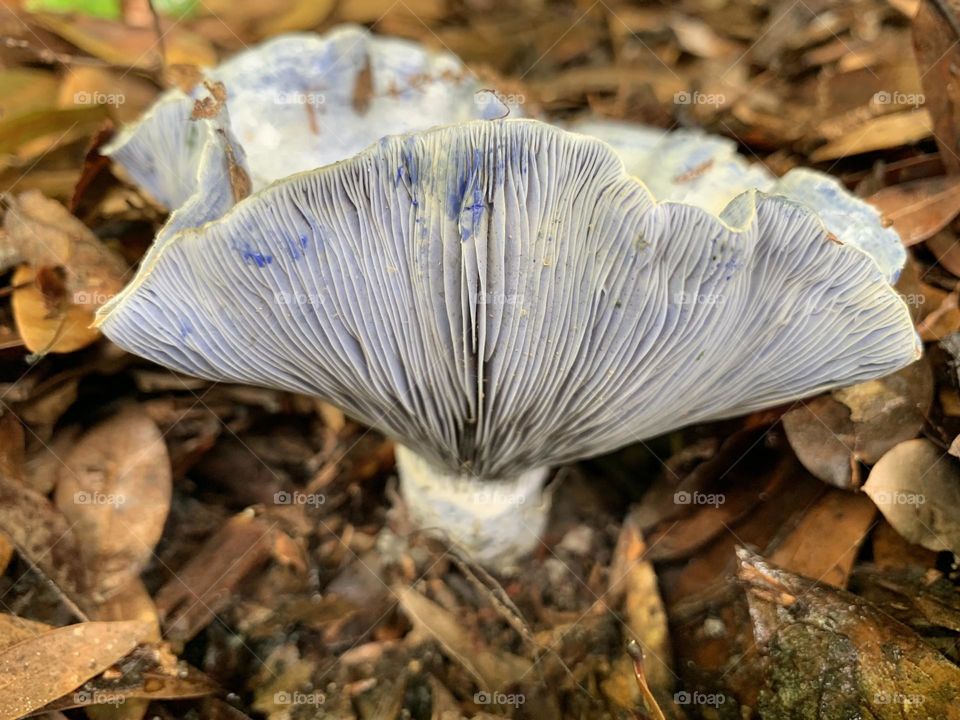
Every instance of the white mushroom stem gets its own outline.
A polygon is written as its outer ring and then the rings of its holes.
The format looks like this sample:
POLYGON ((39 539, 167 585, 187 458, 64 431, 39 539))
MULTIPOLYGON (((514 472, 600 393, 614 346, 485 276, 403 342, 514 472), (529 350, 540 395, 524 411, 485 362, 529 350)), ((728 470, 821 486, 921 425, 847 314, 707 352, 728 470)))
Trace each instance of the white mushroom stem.
POLYGON ((454 475, 443 473, 411 450, 398 444, 396 448, 396 460, 401 494, 412 518, 423 530, 440 532, 480 563, 499 569, 506 569, 523 556, 535 549, 545 528, 550 506, 550 491, 543 491, 548 475, 547 467, 530 470, 513 479, 503 480, 479 479, 468 474, 454 475))

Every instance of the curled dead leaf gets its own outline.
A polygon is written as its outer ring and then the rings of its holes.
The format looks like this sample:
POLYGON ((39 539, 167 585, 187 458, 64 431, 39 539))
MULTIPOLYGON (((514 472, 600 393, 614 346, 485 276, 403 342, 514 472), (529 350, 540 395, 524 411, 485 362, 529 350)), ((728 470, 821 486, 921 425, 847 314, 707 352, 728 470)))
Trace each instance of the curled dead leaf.
POLYGON ((15 720, 65 695, 109 667, 127 654, 149 634, 149 625, 134 621, 124 622, 89 622, 50 630, 21 641, 0 651, 0 720, 15 720))
POLYGON ((863 489, 871 498, 892 526, 906 539, 934 551, 950 550, 955 553, 960 552, 960 521, 955 510, 960 506, 960 466, 954 458, 926 439, 915 439, 901 443, 885 454, 873 468, 863 489))
POLYGON ((136 577, 149 560, 162 532, 170 504, 172 473, 165 443, 154 421, 141 410, 131 408, 88 430, 69 451, 60 472, 55 497, 57 505, 74 526, 84 558, 94 573, 93 583, 96 591, 106 597, 117 591, 136 577))
POLYGON ((783 425, 790 444, 799 459, 810 472, 823 481, 844 489, 860 486, 860 463, 874 464, 886 452, 899 443, 916 436, 923 426, 933 400, 934 388, 933 375, 927 360, 923 358, 892 375, 834 391, 830 394, 804 401, 783 416, 783 425))

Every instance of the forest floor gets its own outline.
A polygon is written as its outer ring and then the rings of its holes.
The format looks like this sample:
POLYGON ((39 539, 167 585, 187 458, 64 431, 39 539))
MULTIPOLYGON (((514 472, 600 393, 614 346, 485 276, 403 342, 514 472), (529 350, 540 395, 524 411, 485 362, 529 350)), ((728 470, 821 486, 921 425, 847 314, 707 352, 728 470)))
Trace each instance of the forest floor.
POLYGON ((277 0, 265 4, 204 0, 180 3, 158 20, 144 1, 79 3, 97 14, 57 14, 67 0, 6 1, 0 9, 0 188, 8 207, 34 191, 58 202, 34 213, 32 221, 57 252, 24 254, 0 235, 5 271, 0 312, 0 720, 32 713, 52 718, 412 718, 949 718, 960 717, 960 607, 954 551, 960 550, 960 300, 960 112, 960 20, 943 4, 913 0, 696 0, 639 6, 617 0, 502 3, 491 0, 277 0), (117 128, 141 115, 185 66, 206 66, 282 31, 328 29, 350 21, 459 55, 470 71, 520 102, 526 114, 558 119, 590 114, 668 128, 699 127, 735 140, 744 156, 779 175, 801 164, 829 173, 880 209, 908 246, 910 258, 899 284, 926 346, 924 358, 893 376, 739 419, 687 429, 556 471, 554 512, 540 548, 515 572, 495 576, 410 524, 397 493, 392 443, 322 402, 281 392, 191 380, 124 353, 90 329, 63 334, 62 327, 96 309, 64 298, 63 276, 102 273, 72 226, 77 220, 134 268, 166 215, 96 152, 117 128))

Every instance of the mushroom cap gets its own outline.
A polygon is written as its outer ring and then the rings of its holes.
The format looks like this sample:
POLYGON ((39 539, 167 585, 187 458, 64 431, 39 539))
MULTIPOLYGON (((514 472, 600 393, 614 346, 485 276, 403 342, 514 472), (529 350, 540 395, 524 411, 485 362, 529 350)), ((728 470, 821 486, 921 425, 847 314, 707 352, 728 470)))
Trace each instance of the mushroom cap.
POLYGON ((883 226, 880 214, 874 207, 850 195, 834 177, 804 168, 795 168, 778 179, 759 163, 748 163, 736 150, 736 144, 728 138, 708 134, 699 129, 686 129, 669 132, 624 122, 593 119, 576 123, 571 129, 601 139, 613 147, 623 160, 627 171, 642 180, 658 200, 685 202, 719 214, 739 194, 750 189, 756 189, 789 198, 815 209, 827 228, 844 243, 854 245, 872 256, 891 283, 895 282, 906 260, 906 251, 894 229, 883 226))
POLYGON ((396 439, 445 472, 497 479, 607 451, 691 423, 728 417, 886 374, 914 361, 921 350, 906 305, 888 283, 888 275, 863 248, 835 240, 811 207, 785 196, 747 189, 716 214, 698 205, 658 201, 605 142, 530 120, 478 121, 383 139, 353 158, 276 182, 235 205, 226 215, 199 228, 180 230, 146 260, 132 284, 101 311, 101 330, 122 347, 174 369, 205 378, 262 385, 320 396, 396 439))
POLYGON ((226 104, 216 103, 202 83, 188 94, 176 89, 166 92, 143 118, 122 130, 102 151, 122 166, 134 181, 175 213, 158 235, 155 249, 176 232, 220 217, 234 204, 227 167, 232 163, 248 174, 254 191, 291 174, 349 158, 383 136, 475 119, 517 114, 520 109, 506 107, 493 92, 484 92, 459 59, 448 53, 431 51, 412 41, 375 36, 360 26, 344 25, 326 34, 296 33, 281 35, 236 56, 205 73, 207 82, 222 83, 226 91, 226 104), (216 107, 215 113, 194 115, 195 101, 204 100, 216 107))

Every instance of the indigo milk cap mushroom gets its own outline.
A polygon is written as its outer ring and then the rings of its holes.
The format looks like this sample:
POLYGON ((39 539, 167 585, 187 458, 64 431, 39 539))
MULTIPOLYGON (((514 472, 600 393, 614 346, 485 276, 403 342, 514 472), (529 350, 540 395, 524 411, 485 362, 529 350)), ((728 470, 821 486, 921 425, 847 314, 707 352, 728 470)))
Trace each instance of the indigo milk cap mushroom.
POLYGON ((401 490, 412 513, 424 526, 439 528, 486 563, 506 563, 537 545, 548 505, 541 491, 550 468, 697 422, 726 418, 893 372, 915 359, 921 350, 906 305, 888 282, 888 274, 864 248, 836 241, 812 208, 788 197, 746 189, 717 213, 696 205, 657 201, 642 180, 629 174, 610 144, 533 120, 477 121, 385 138, 348 160, 280 180, 241 201, 219 219, 175 234, 144 262, 133 282, 100 313, 100 329, 121 347, 177 370, 212 380, 249 383, 320 396, 396 440, 401 490))

